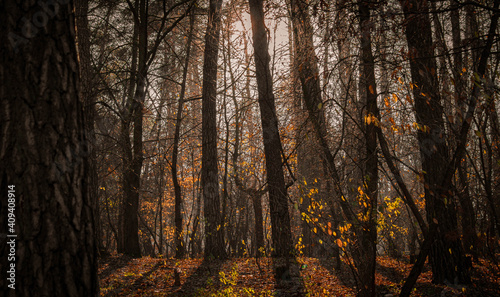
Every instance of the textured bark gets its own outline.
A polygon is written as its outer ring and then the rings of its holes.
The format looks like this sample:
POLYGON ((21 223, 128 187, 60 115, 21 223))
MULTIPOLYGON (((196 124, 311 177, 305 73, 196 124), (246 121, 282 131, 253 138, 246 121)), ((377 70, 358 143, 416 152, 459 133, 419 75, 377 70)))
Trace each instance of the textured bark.
POLYGON ((221 215, 221 209, 219 193, 217 146, 216 100, 217 90, 217 73, 218 47, 221 24, 221 12, 222 0, 210 0, 207 28, 205 39, 205 47, 203 73, 202 102, 202 173, 201 180, 204 202, 205 228, 205 257, 225 258, 226 254, 224 243, 224 235, 222 231, 223 219, 221 215))
POLYGON ((436 239, 432 244, 430 254, 430 261, 433 273, 433 282, 442 284, 444 281, 466 283, 470 282, 470 275, 465 263, 464 253, 458 231, 455 202, 450 193, 451 185, 446 179, 446 172, 449 161, 449 150, 446 142, 443 118, 443 110, 440 97, 435 57, 433 52, 431 26, 428 13, 427 2, 401 1, 406 21, 406 34, 409 52, 416 116, 416 120, 420 128, 417 134, 419 143, 424 181, 427 221, 439 223, 436 239))
POLYGON ((97 257, 91 196, 88 191, 88 145, 84 127, 84 115, 80 99, 77 53, 75 41, 75 25, 72 0, 67 4, 57 3, 43 11, 36 1, 13 1, 7 0, 0 3, 0 41, 2 54, 0 60, 0 187, 2 195, 0 213, 0 233, 13 234, 7 228, 7 193, 9 185, 15 185, 15 247, 16 291, 8 289, 5 272, 12 262, 7 263, 7 245, 4 237, 0 241, 1 266, 0 291, 2 296, 98 296, 97 257), (23 19, 27 21, 23 30, 23 19))
POLYGON ((138 216, 141 179, 141 172, 143 160, 143 143, 142 139, 143 131, 143 112, 145 96, 145 81, 148 68, 147 63, 147 15, 146 0, 136 1, 136 8, 139 17, 134 25, 137 29, 138 42, 137 43, 137 72, 133 78, 133 83, 134 87, 130 87, 130 91, 134 90, 133 97, 129 97, 129 104, 127 104, 124 118, 126 122, 122 128, 122 133, 124 150, 123 187, 123 220, 121 225, 122 229, 122 243, 123 253, 135 257, 141 257, 138 230, 138 216), (133 123, 132 139, 130 139, 130 124, 133 123))
POLYGON ((88 150, 89 154, 88 159, 89 172, 88 177, 89 182, 87 184, 89 194, 93 203, 95 223, 95 230, 98 249, 100 253, 106 251, 102 240, 101 223, 98 190, 99 185, 96 162, 97 162, 96 153, 96 138, 94 125, 96 117, 95 103, 96 103, 95 83, 94 79, 95 75, 92 66, 90 48, 90 31, 88 21, 88 0, 75 0, 76 25, 77 29, 77 40, 81 82, 81 91, 85 121, 85 126, 88 142, 88 150))
POLYGON ((271 221, 273 246, 275 256, 288 256, 292 246, 290 219, 288 211, 288 200, 282 164, 281 149, 282 147, 278 127, 272 78, 269 66, 270 62, 270 57, 268 51, 268 46, 267 35, 264 22, 263 0, 249 0, 253 36, 255 64, 258 89, 259 105, 260 109, 264 143, 264 150, 266 162, 266 171, 269 197, 271 221))
MULTIPOLYGON (((117 249, 118 253, 124 253, 125 243, 126 245, 125 234, 125 227, 124 225, 126 220, 125 211, 130 206, 129 199, 131 191, 130 176, 132 157, 132 148, 130 136, 130 131, 132 112, 131 108, 134 96, 137 73, 138 55, 138 41, 139 29, 137 23, 134 23, 132 38, 132 49, 130 73, 125 101, 123 105, 121 114, 120 137, 120 141, 122 165, 121 179, 122 187, 122 196, 118 221, 118 236, 117 249)), ((138 0, 135 1, 137 7, 138 0)))
POLYGON ((360 82, 363 105, 366 111, 363 124, 365 139, 364 157, 363 172, 363 183, 365 190, 366 196, 360 198, 368 205, 361 209, 364 215, 360 241, 360 253, 357 265, 358 272, 360 275, 361 286, 359 296, 375 296, 375 277, 376 255, 377 227, 378 170, 377 143, 377 126, 379 125, 380 117, 377 102, 377 92, 375 76, 374 58, 372 52, 370 27, 371 27, 370 9, 369 4, 360 1, 359 6, 360 30, 361 28, 360 53, 361 58, 360 65, 360 82))

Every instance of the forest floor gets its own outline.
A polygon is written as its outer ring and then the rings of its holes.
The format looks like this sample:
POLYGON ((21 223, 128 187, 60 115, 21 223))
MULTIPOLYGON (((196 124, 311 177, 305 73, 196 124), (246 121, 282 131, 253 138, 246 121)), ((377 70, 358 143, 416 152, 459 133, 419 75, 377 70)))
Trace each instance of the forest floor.
MULTIPOLYGON (((205 262, 201 259, 164 259, 147 257, 132 259, 117 254, 100 260, 99 274, 100 280, 101 296, 355 296, 355 284, 349 267, 343 264, 340 270, 334 269, 333 260, 310 258, 297 258, 290 265, 290 276, 283 279, 275 280, 275 267, 283 265, 284 261, 270 258, 237 258, 222 262, 218 261, 205 262), (180 285, 176 286, 174 280, 174 269, 179 270, 180 285)), ((411 296, 500 296, 500 268, 489 261, 481 259, 479 263, 475 263, 472 272, 473 283, 467 286, 448 286, 432 284, 430 267, 426 264, 411 296)), ((397 296, 412 266, 407 259, 395 259, 387 257, 378 257, 376 274, 377 296, 397 296)))

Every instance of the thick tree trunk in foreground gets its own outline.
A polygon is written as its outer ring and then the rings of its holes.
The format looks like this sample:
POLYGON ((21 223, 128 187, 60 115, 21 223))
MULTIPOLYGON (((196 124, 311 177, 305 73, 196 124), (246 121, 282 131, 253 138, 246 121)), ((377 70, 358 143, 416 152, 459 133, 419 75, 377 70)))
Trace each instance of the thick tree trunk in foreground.
POLYGON ((217 150, 217 135, 216 110, 217 76, 218 47, 221 24, 221 12, 222 0, 210 0, 210 4, 207 29, 205 37, 205 47, 203 73, 202 102, 202 172, 201 180, 204 202, 205 226, 205 257, 225 258, 226 254, 224 244, 224 236, 222 227, 224 220, 221 214, 221 210, 219 192, 217 150))
POLYGON ((0 240, 1 267, 0 296, 98 296, 97 260, 92 203, 87 186, 88 165, 87 161, 88 155, 82 107, 79 97, 79 83, 77 55, 75 41, 75 26, 72 0, 67 4, 56 4, 43 11, 36 1, 15 1, 7 0, 0 3, 0 42, 1 46, 0 75, 0 186, 1 192, 0 233, 17 236, 0 240), (15 264, 15 291, 9 289, 6 271, 15 264), (8 214, 7 207, 14 208, 15 225, 7 225, 8 214), (23 24, 22 19, 28 20, 29 31, 13 24, 23 24), (15 259, 8 259, 8 253, 15 254, 15 259))
POLYGON ((264 149, 266 160, 266 170, 268 186, 274 255, 279 256, 287 256, 291 250, 292 244, 290 221, 288 210, 287 192, 283 172, 281 152, 281 142, 279 134, 276 112, 272 78, 269 66, 270 60, 268 49, 267 35, 264 22, 263 0, 249 0, 252 25, 255 63, 258 88, 259 102, 264 143, 264 149))

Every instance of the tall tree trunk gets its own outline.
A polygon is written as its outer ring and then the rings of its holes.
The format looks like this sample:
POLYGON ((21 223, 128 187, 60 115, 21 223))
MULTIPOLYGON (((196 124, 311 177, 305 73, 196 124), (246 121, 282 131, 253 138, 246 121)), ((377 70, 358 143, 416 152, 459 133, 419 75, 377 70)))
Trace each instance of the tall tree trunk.
MULTIPOLYGON (((225 127, 224 156, 224 172, 222 178, 222 211, 223 223, 221 228, 226 240, 228 241, 228 255, 231 256, 231 254, 234 250, 234 243, 236 242, 237 238, 231 234, 232 226, 235 222, 232 222, 231 210, 232 208, 230 198, 228 192, 228 168, 229 164, 230 120, 227 113, 227 92, 222 93, 223 101, 222 99, 223 107, 223 115, 225 127), (231 213, 227 213, 229 207, 231 213)), ((231 16, 227 16, 226 21, 227 27, 225 28, 222 40, 223 56, 223 86, 224 90, 228 90, 228 82, 227 78, 228 66, 228 62, 231 58, 231 54, 230 50, 231 46, 230 41, 230 28, 231 16), (226 48, 226 39, 228 43, 226 48)), ((234 81, 232 85, 234 88, 234 81)))
POLYGON ((192 38, 193 40, 193 32, 195 16, 192 11, 190 14, 190 28, 189 30, 186 48, 186 56, 184 64, 182 81, 181 84, 181 89, 177 111, 173 144, 171 169, 172 173, 172 181, 174 186, 175 202, 174 209, 175 207, 174 216, 175 226, 174 239, 176 251, 175 257, 179 259, 184 256, 184 248, 182 228, 182 198, 181 187, 178 180, 177 171, 177 166, 180 136, 180 132, 182 119, 182 113, 184 102, 186 87, 186 83, 190 57, 192 38))
MULTIPOLYGON (((320 155, 311 152, 311 147, 314 143, 315 137, 312 137, 314 130, 311 124, 307 119, 307 110, 302 100, 300 89, 300 82, 298 72, 298 68, 295 64, 298 59, 290 58, 290 83, 293 108, 294 124, 296 128, 295 139, 297 146, 297 177, 299 184, 298 218, 300 221, 300 239, 303 246, 302 251, 303 255, 307 257, 311 256, 312 249, 311 228, 306 217, 311 203, 308 184, 310 187, 318 176, 311 172, 311 167, 316 169, 318 164, 310 161, 316 161, 320 155)), ((296 44, 294 40, 293 28, 291 22, 288 22, 289 56, 294 57, 296 44)))
POLYGON ((324 155, 333 183, 335 193, 339 198, 339 203, 346 218, 353 226, 355 233, 361 236, 361 240, 352 245, 354 262, 360 286, 360 296, 371 296, 375 294, 374 288, 375 250, 376 231, 375 224, 376 218, 377 174, 373 172, 377 169, 376 150, 376 141, 375 136, 378 111, 376 107, 376 91, 373 72, 373 58, 370 54, 371 50, 367 21, 369 17, 366 6, 361 5, 363 15, 361 19, 364 29, 362 42, 364 46, 362 50, 363 54, 362 70, 364 74, 365 83, 363 84, 367 99, 367 108, 371 121, 366 121, 367 127, 367 136, 369 143, 367 149, 368 161, 366 165, 367 172, 371 176, 364 181, 367 182, 365 202, 366 206, 362 205, 362 220, 357 216, 343 194, 340 184, 340 178, 335 165, 334 155, 330 150, 326 138, 326 131, 324 123, 323 106, 318 70, 317 59, 314 53, 312 27, 309 17, 307 3, 300 1, 291 1, 296 48, 295 57, 302 86, 304 100, 324 155), (368 255, 368 262, 365 261, 368 255))
POLYGON ((340 84, 339 99, 342 110, 342 129, 349 131, 349 133, 345 133, 340 141, 347 157, 342 159, 342 165, 343 169, 342 180, 343 184, 346 189, 346 199, 353 202, 357 201, 358 191, 358 187, 362 186, 362 176, 361 167, 356 160, 362 159, 359 149, 363 144, 361 140, 363 136, 360 128, 363 121, 364 120, 360 111, 361 107, 358 96, 356 65, 358 61, 354 59, 352 53, 355 49, 356 45, 352 36, 352 27, 345 20, 350 18, 350 1, 346 0, 338 0, 335 5, 337 13, 335 19, 336 40, 339 59, 338 83, 340 84))
POLYGON ((88 191, 88 141, 85 131, 84 117, 81 99, 77 52, 75 41, 75 21, 73 1, 62 4, 56 3, 42 11, 36 1, 15 1, 7 0, 0 3, 0 52, 0 143, 0 190, 2 194, 0 212, 0 233, 8 236, 0 239, 0 267, 0 296, 98 296, 97 251, 91 195, 88 191))
POLYGON ((465 262, 464 253, 458 231, 455 202, 450 192, 451 185, 444 180, 449 162, 449 153, 446 141, 443 117, 443 110, 440 97, 435 57, 433 52, 431 26, 428 13, 427 2, 419 2, 415 0, 401 1, 406 21, 406 34, 409 52, 416 114, 416 118, 419 128, 417 135, 419 143, 424 181, 427 221, 437 223, 438 227, 436 239, 431 245, 430 259, 433 275, 433 282, 442 284, 444 281, 466 283, 470 282, 470 275, 465 262))
MULTIPOLYGON (((122 166, 122 174, 121 178, 122 188, 122 199, 119 212, 119 218, 117 250, 119 254, 124 252, 125 238, 124 232, 125 228, 124 225, 126 220, 125 213, 127 206, 128 196, 131 191, 131 185, 129 180, 132 156, 132 147, 130 139, 130 129, 132 113, 131 106, 133 101, 136 84, 138 53, 138 43, 139 27, 137 23, 134 23, 132 38, 132 52, 130 72, 127 89, 123 103, 121 115, 120 139, 122 166)), ((134 1, 137 7, 139 0, 134 1)))
POLYGON ((492 166, 491 170, 495 173, 492 181, 492 196, 497 198, 492 201, 490 201, 491 215, 494 221, 491 223, 495 226, 496 232, 496 236, 500 237, 500 199, 498 199, 500 196, 500 133, 500 125, 495 100, 492 100, 491 104, 489 108, 489 115, 491 119, 491 129, 492 131, 491 148, 493 156, 492 156, 495 161, 492 162, 492 166))
POLYGON ((264 22, 263 0, 249 0, 253 36, 255 64, 258 89, 259 105, 260 109, 264 143, 264 150, 266 161, 266 169, 270 207, 272 235, 274 254, 277 256, 288 256, 292 246, 292 242, 290 220, 288 209, 288 200, 282 164, 281 149, 282 147, 278 127, 278 121, 276 113, 275 100, 273 92, 273 82, 269 66, 270 62, 270 57, 268 51, 268 44, 267 35, 264 22))
POLYGON ((360 89, 366 112, 364 115, 364 123, 363 123, 365 139, 364 157, 365 161, 363 165, 363 183, 366 193, 360 199, 363 203, 362 211, 363 215, 360 248, 363 254, 358 256, 365 258, 357 264, 357 268, 360 275, 361 286, 359 296, 375 296, 375 277, 376 255, 377 225, 378 172, 377 141, 377 126, 379 125, 380 117, 377 105, 377 91, 375 77, 375 71, 374 58, 372 53, 371 38, 371 30, 372 24, 369 5, 364 2, 359 2, 359 12, 361 35, 360 46, 361 44, 360 54, 361 58, 360 65, 360 89))
MULTIPOLYGON (((232 236, 232 242, 238 246, 237 253, 238 256, 242 256, 246 247, 244 241, 248 242, 249 210, 249 200, 245 198, 245 189, 240 179, 238 163, 240 144, 240 137, 243 128, 242 121, 244 117, 245 108, 240 108, 240 104, 238 104, 236 82, 231 60, 232 50, 232 44, 230 36, 232 32, 228 29, 226 37, 228 41, 227 52, 228 59, 226 60, 231 83, 231 97, 234 107, 235 112, 234 117, 234 137, 233 146, 234 148, 231 159, 236 189, 236 193, 235 197, 236 203, 236 207, 240 209, 239 220, 242 224, 243 232, 238 232, 242 237, 232 236)), ((243 35, 246 72, 250 71, 249 67, 250 59, 247 49, 247 39, 243 35)), ((229 134, 226 134, 226 148, 228 151, 225 156, 229 157, 229 134)), ((247 101, 250 96, 250 91, 245 86, 244 90, 247 101)), ((226 128, 229 133, 229 121, 227 118, 226 107, 225 108, 226 128)), ((236 228, 231 228, 231 224, 228 226, 235 231, 232 232, 237 232, 240 222, 236 228)), ((228 27, 229 27, 233 19, 227 18, 228 27)), ((250 76, 247 76, 246 81, 250 80, 250 76)), ((225 178, 229 175, 229 171, 227 174, 225 172, 225 178)), ((255 243, 255 240, 249 240, 254 243, 255 243)), ((241 106, 245 106, 244 102, 241 106)), ((226 180, 224 184, 228 184, 226 180)))
MULTIPOLYGON (((260 251, 264 251, 264 233, 263 226, 262 203, 262 196, 266 191, 258 189, 256 184, 252 188, 248 188, 243 182, 239 167, 239 162, 241 142, 241 136, 243 133, 243 123, 245 118, 250 122, 249 117, 245 117, 244 107, 240 107, 237 100, 236 93, 236 87, 234 83, 232 86, 232 100, 235 107, 235 125, 234 148, 232 155, 232 162, 234 173, 234 179, 238 191, 245 193, 250 199, 254 212, 254 229, 255 239, 251 240, 252 244, 252 248, 255 252, 256 257, 260 256, 260 251)), ((243 35, 244 53, 245 54, 246 80, 244 90, 244 96, 248 101, 250 97, 250 61, 251 57, 248 53, 248 40, 243 35)), ((231 81, 235 81, 234 73, 232 72, 231 61, 229 58, 228 63, 231 81)), ((245 100, 241 106, 247 105, 245 100)), ((249 127, 253 127, 251 123, 249 127)), ((246 203, 244 207, 248 207, 246 203)))
MULTIPOLYGON (((462 44, 459 7, 455 1, 451 0, 451 10, 450 15, 452 27, 452 40, 454 52, 453 57, 453 62, 454 66, 452 70, 455 90, 454 95, 456 107, 456 111, 453 117, 452 129, 461 125, 462 115, 465 111, 467 95, 467 86, 463 72, 464 65, 462 52, 461 50, 462 44)), ((463 242, 466 253, 472 253, 477 260, 477 250, 475 247, 477 243, 477 235, 475 229, 475 216, 469 188, 469 184, 467 180, 467 162, 460 162, 458 169, 458 183, 460 187, 458 195, 461 208, 461 222, 464 238, 463 242)), ((452 131, 456 133, 459 131, 452 131)))
POLYGON ((90 47, 90 31, 88 21, 88 0, 75 0, 75 6, 77 35, 77 39, 81 80, 81 91, 85 121, 85 128, 88 139, 88 144, 89 174, 88 190, 93 204, 95 223, 95 231, 98 249, 99 252, 104 251, 102 239, 101 224, 98 190, 99 185, 97 172, 96 145, 96 138, 94 126, 96 115, 96 111, 95 107, 96 99, 94 73, 92 66, 90 47))
POLYGON ((295 49, 294 59, 298 59, 294 65, 298 68, 298 73, 301 84, 303 99, 320 145, 324 157, 328 166, 328 171, 333 181, 332 185, 335 193, 339 198, 339 203, 347 220, 351 222, 355 221, 356 217, 351 207, 345 198, 341 184, 341 179, 335 163, 335 154, 331 152, 327 140, 327 132, 324 124, 325 120, 323 109, 323 103, 321 97, 321 90, 319 80, 318 60, 314 52, 312 34, 312 26, 310 22, 307 3, 295 0, 291 2, 295 49))
POLYGON ((138 26, 138 69, 135 84, 135 92, 130 107, 130 119, 133 123, 132 144, 129 153, 128 167, 124 168, 124 202, 124 218, 122 226, 123 242, 123 253, 135 257, 141 257, 138 230, 138 218, 141 176, 141 172, 143 160, 143 143, 142 139, 143 133, 143 114, 145 94, 145 84, 147 69, 147 7, 147 0, 140 0, 138 4, 137 11, 139 16, 135 25, 138 26))
POLYGON ((217 142, 216 106, 217 84, 217 69, 219 38, 221 25, 221 12, 222 0, 210 0, 207 28, 205 39, 205 47, 203 73, 202 102, 202 175, 201 179, 204 202, 205 226, 205 257, 225 258, 226 254, 224 243, 224 235, 222 231, 223 219, 221 215, 221 209, 219 193, 218 171, 217 142))

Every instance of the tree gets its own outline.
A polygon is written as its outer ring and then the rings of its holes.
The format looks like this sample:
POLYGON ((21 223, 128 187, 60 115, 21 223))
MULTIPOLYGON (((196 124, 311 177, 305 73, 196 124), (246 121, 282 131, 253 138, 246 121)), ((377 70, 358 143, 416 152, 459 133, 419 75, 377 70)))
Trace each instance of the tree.
POLYGON ((123 187, 123 209, 122 218, 120 226, 122 235, 121 240, 121 246, 123 253, 135 257, 141 257, 141 252, 139 243, 138 228, 138 223, 139 193, 141 182, 141 172, 143 161, 143 110, 146 93, 146 76, 148 68, 147 63, 147 20, 148 22, 146 0, 137 0, 134 7, 129 7, 134 12, 133 58, 138 63, 132 66, 128 99, 123 111, 122 120, 123 175, 122 179, 123 187), (132 141, 130 138, 131 123, 133 126, 132 141))
POLYGON ((133 18, 133 27, 131 55, 131 64, 129 70, 128 84, 123 92, 125 98, 118 112, 121 123, 120 132, 120 144, 122 151, 122 178, 123 200, 119 218, 120 230, 119 235, 118 251, 136 257, 140 257, 141 253, 139 241, 139 224, 138 219, 139 213, 141 181, 142 170, 145 157, 144 153, 145 149, 143 140, 144 132, 144 123, 145 103, 148 92, 148 76, 151 65, 154 61, 161 43, 165 38, 187 14, 194 5, 193 1, 188 0, 173 4, 169 7, 162 5, 161 18, 150 17, 151 10, 159 8, 151 4, 149 0, 137 0, 133 3, 126 1, 133 18), (176 12, 173 8, 178 8, 182 11, 177 17, 170 19, 170 15, 176 12), (150 34, 149 26, 157 27, 156 34, 150 34), (184 9, 183 4, 189 4, 184 9))
POLYGON ((43 10, 36 1, 9 1, 0 3, 0 18, 5 21, 0 25, 1 56, 0 65, 0 104, 1 108, 0 133, 0 187, 2 195, 0 218, 1 233, 14 234, 18 236, 7 240, 15 243, 15 260, 7 260, 5 256, 12 252, 3 240, 0 248, 2 256, 2 275, 0 283, 3 296, 22 296, 94 296, 98 296, 97 253, 91 196, 88 191, 88 146, 83 114, 75 37, 75 20, 73 12, 73 0, 66 4, 56 3, 43 10), (15 263, 15 292, 7 287, 8 282, 5 273, 15 263), (6 230, 7 207, 14 208, 15 222, 6 230), (22 19, 27 20, 22 28, 22 19))
MULTIPOLYGON (((471 53, 473 64, 470 66, 474 72, 476 81, 473 87, 478 94, 473 94, 473 98, 480 95, 478 78, 485 79, 489 76, 485 67, 492 40, 488 34, 488 41, 482 46, 480 26, 476 17, 477 12, 473 6, 466 6, 466 38, 470 40, 469 45, 471 53), (477 61, 482 63, 475 63, 477 61)), ((495 235, 495 228, 497 236, 500 236, 500 205, 498 199, 493 199, 494 195, 492 186, 491 175, 493 165, 498 168, 498 162, 492 162, 489 167, 489 170, 485 170, 483 154, 481 154, 482 166, 485 178, 483 182, 487 198, 488 203, 490 207, 491 233, 495 235)), ((491 145, 487 145, 488 140, 484 137, 485 145, 488 151, 487 155, 491 156, 492 149, 498 152, 498 134, 498 115, 494 98, 493 93, 489 87, 485 85, 485 90, 488 94, 485 104, 489 106, 490 113, 485 116, 491 118, 491 125, 495 132, 492 137, 491 141, 491 145)), ((464 212, 464 220, 462 226, 464 226, 464 241, 466 245, 466 249, 474 244, 475 234, 474 230, 475 224, 471 207, 471 202, 466 195, 460 195, 461 201, 464 212)), ((490 29, 489 34, 495 32, 498 18, 498 13, 494 13, 491 19, 490 29)), ((459 111, 465 111, 467 101, 463 93, 459 111)), ((467 172, 463 172, 465 166, 460 164, 459 168, 460 180, 464 180, 467 172)), ((487 124, 485 120, 483 127, 478 129, 485 135, 482 130, 487 124)), ((499 6, 498 1, 494 1, 494 9, 499 6)), ((458 64, 456 72, 461 71, 458 64)), ((456 91, 463 91, 464 86, 456 91)), ((483 147, 480 141, 478 146, 483 147)), ((466 86, 464 82, 459 82, 466 86)), ((498 187, 494 190, 498 192, 498 187)), ((463 122, 462 126, 467 123, 463 122)))
POLYGON ((217 141, 216 103, 217 87, 217 68, 219 39, 221 24, 221 14, 222 0, 210 0, 207 28, 205 38, 205 46, 203 70, 202 105, 202 170, 201 183, 203 194, 205 221, 205 257, 225 258, 226 254, 224 244, 224 235, 222 227, 224 223, 224 219, 220 211, 220 204, 218 174, 217 141))
POLYGON ((292 1, 291 6, 295 40, 295 56, 298 73, 302 86, 303 98, 320 145, 334 185, 335 193, 339 198, 340 205, 348 223, 352 224, 358 240, 352 244, 352 254, 361 296, 375 296, 375 290, 376 232, 376 213, 378 189, 378 170, 376 133, 379 120, 374 70, 374 60, 371 52, 370 7, 360 2, 359 8, 361 36, 361 92, 366 110, 363 124, 365 139, 364 146, 358 151, 364 151, 364 155, 360 154, 365 161, 362 167, 363 169, 362 186, 358 188, 360 195, 358 200, 360 212, 357 216, 352 206, 346 201, 335 164, 334 155, 330 150, 327 140, 327 134, 319 79, 318 60, 313 49, 313 31, 309 16, 307 3, 302 1, 292 1))
POLYGON ((377 127, 380 122, 380 116, 377 104, 377 91, 375 77, 375 65, 372 50, 371 32, 372 22, 370 15, 371 6, 364 2, 359 2, 359 15, 361 35, 360 46, 360 82, 363 105, 365 110, 363 128, 364 126, 364 160, 362 177, 365 192, 360 199, 366 206, 362 209, 363 217, 363 226, 360 241, 360 248, 365 258, 366 259, 358 264, 358 269, 362 286, 359 296, 375 296, 375 272, 376 260, 377 222, 378 176, 377 135, 377 127))
POLYGON ((424 181, 427 221, 438 224, 438 231, 436 239, 431 246, 430 261, 433 273, 433 281, 437 283, 443 283, 444 281, 465 283, 470 282, 470 275, 465 263, 463 248, 458 233, 458 229, 455 204, 450 192, 451 185, 445 180, 447 167, 449 160, 449 150, 446 142, 443 118, 443 110, 439 90, 436 63, 432 45, 431 24, 429 19, 427 2, 409 1, 401 1, 406 21, 406 35, 409 53, 416 118, 419 128, 417 135, 420 151, 424 181))
POLYGON ((96 102, 95 79, 95 74, 92 68, 90 45, 90 33, 88 19, 88 10, 89 0, 75 0, 76 25, 78 29, 77 32, 77 40, 81 81, 81 91, 85 121, 85 129, 87 134, 89 155, 88 157, 89 171, 89 181, 87 185, 95 213, 95 222, 96 238, 99 252, 105 251, 102 241, 102 232, 101 228, 98 189, 98 184, 96 150, 96 139, 94 126, 96 115, 96 110, 95 106, 96 102))
MULTIPOLYGON (((454 67, 451 68, 455 88, 454 97, 457 104, 457 111, 454 115, 457 120, 460 118, 459 111, 465 110, 467 84, 463 75, 462 76, 464 65, 462 52, 458 50, 462 45, 460 18, 459 10, 456 2, 452 0, 450 5, 452 9, 450 13, 452 28, 452 36, 453 48, 457 50, 453 55, 453 63, 454 67)), ((473 205, 470 193, 470 188, 466 178, 467 174, 467 162, 462 162, 458 168, 459 184, 462 189, 458 195, 460 204, 462 211, 461 215, 462 219, 463 238, 464 248, 467 253, 472 253, 477 259, 477 249, 473 248, 477 245, 477 234, 475 230, 475 222, 473 205)))
MULTIPOLYGON (((252 206, 254 217, 254 236, 251 241, 256 258, 260 256, 265 252, 264 229, 263 223, 264 223, 262 204, 262 196, 268 191, 264 187, 258 184, 255 179, 253 184, 250 188, 243 180, 248 180, 249 176, 242 176, 242 171, 239 164, 241 155, 244 130, 244 122, 247 122, 249 133, 253 134, 254 123, 252 123, 252 117, 251 112, 247 111, 248 101, 251 101, 250 82, 250 67, 251 57, 248 51, 248 40, 244 34, 243 37, 245 74, 246 76, 243 95, 246 99, 239 105, 236 95, 236 90, 233 86, 232 91, 233 103, 236 111, 235 122, 234 149, 232 155, 232 162, 234 174, 234 181, 236 186, 239 191, 245 193, 250 199, 252 206)), ((234 81, 235 76, 229 65, 231 81, 234 81)), ((255 160, 254 156, 255 150, 251 150, 251 160, 255 160)), ((232 60, 228 59, 228 64, 232 60)))
POLYGON ((176 258, 182 258, 184 255, 184 249, 182 227, 182 215, 181 211, 182 205, 182 198, 181 187, 178 180, 177 170, 177 166, 180 137, 180 132, 186 87, 186 83, 193 35, 193 30, 195 17, 194 13, 190 13, 190 28, 189 30, 186 48, 186 55, 182 77, 181 90, 176 116, 175 130, 174 135, 174 141, 172 155, 172 163, 171 167, 172 175, 172 179, 174 187, 175 199, 175 232, 174 237, 176 253, 176 258))
POLYGON ((252 25, 254 54, 258 92, 258 98, 261 115, 261 119, 264 144, 264 150, 266 161, 266 169, 270 209, 274 253, 278 256, 288 256, 291 249, 292 241, 291 234, 290 219, 288 211, 288 199, 282 166, 283 164, 281 153, 282 147, 278 127, 278 119, 276 113, 275 100, 273 92, 273 82, 269 66, 270 60, 267 37, 264 21, 263 0, 249 0, 250 12, 252 25))

